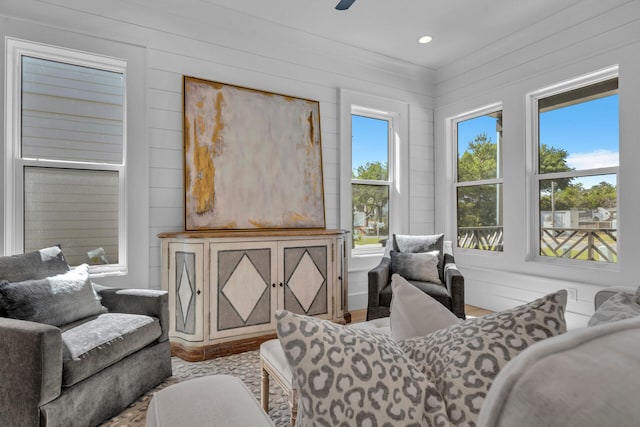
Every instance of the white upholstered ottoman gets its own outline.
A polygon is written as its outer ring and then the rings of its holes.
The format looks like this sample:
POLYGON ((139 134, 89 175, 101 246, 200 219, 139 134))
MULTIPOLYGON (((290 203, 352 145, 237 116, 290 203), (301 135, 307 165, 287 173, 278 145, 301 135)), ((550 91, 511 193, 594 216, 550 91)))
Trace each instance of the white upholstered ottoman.
POLYGON ((190 380, 170 386, 155 393, 149 405, 146 416, 146 427, 152 427, 203 427, 276 426, 262 409, 253 394, 239 378, 227 375, 214 375, 190 380))
MULTIPOLYGON (((285 392, 288 396, 288 401, 291 412, 290 416, 291 426, 295 426, 298 398, 297 392, 292 383, 292 373, 290 369, 283 350, 278 339, 272 339, 261 344, 260 351, 260 358, 262 379, 261 396, 262 407, 267 414, 269 410, 269 390, 270 378, 274 379, 285 392)), ((390 323, 388 317, 365 322, 352 324, 348 327, 370 330, 381 333, 390 334, 390 323)))

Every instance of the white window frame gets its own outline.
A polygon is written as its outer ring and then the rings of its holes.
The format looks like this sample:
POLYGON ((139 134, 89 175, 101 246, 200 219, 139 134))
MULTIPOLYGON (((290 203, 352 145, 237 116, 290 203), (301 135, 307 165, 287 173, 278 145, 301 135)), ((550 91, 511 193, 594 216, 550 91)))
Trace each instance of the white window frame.
MULTIPOLYGON (((595 72, 584 75, 546 87, 526 94, 526 113, 527 195, 527 201, 528 205, 526 223, 528 227, 527 240, 527 261, 540 262, 581 268, 588 267, 617 270, 620 262, 619 253, 617 263, 610 263, 545 256, 540 256, 540 239, 539 182, 543 180, 573 177, 581 177, 593 175, 615 174, 618 187, 619 185, 619 167, 611 167, 542 174, 539 173, 539 117, 538 100, 619 77, 619 67, 615 65, 595 72)), ((621 215, 618 211, 617 222, 617 235, 621 235, 621 215)))
POLYGON ((24 252, 24 191, 23 172, 25 167, 31 166, 118 172, 119 182, 119 200, 118 263, 114 264, 90 266, 91 276, 122 275, 127 274, 127 266, 126 181, 127 109, 126 90, 127 62, 121 59, 85 52, 7 37, 5 45, 5 158, 4 187, 4 255, 24 252), (123 131, 122 162, 118 164, 54 160, 21 157, 21 126, 22 56, 27 56, 120 73, 123 77, 123 131))
MULTIPOLYGON (((409 205, 408 182, 409 172, 408 151, 408 123, 409 107, 407 103, 402 102, 348 90, 340 89, 340 175, 341 179, 340 192, 340 216, 341 228, 352 230, 352 184, 360 184, 389 185, 389 236, 408 232, 409 205), (388 121, 390 130, 389 141, 389 156, 388 160, 389 182, 384 181, 352 180, 352 133, 351 126, 353 114, 380 119, 388 121)), ((347 248, 349 257, 358 263, 357 258, 379 257, 385 252, 385 247, 352 249, 352 233, 349 233, 347 248)))
MULTIPOLYGON (((453 216, 452 221, 454 231, 455 241, 454 246, 457 251, 469 251, 475 254, 487 254, 492 256, 501 254, 505 251, 495 251, 467 248, 458 247, 458 207, 457 192, 458 188, 473 186, 501 184, 504 198, 504 178, 502 172, 502 141, 498 141, 497 154, 498 157, 497 162, 497 178, 472 181, 458 182, 458 123, 500 111, 503 112, 503 107, 502 102, 495 102, 457 115, 446 119, 447 125, 446 127, 449 131, 448 139, 452 148, 452 195, 451 199, 453 216)), ((504 220, 504 208, 500 215, 504 220)), ((504 221, 503 223, 503 233, 504 231, 504 221)))
MULTIPOLYGON (((394 137, 394 122, 397 122, 397 114, 373 110, 359 106, 352 106, 351 116, 355 115, 385 121, 387 124, 388 135, 387 159, 388 180, 368 180, 355 178, 351 177, 351 193, 353 198, 353 184, 373 186, 387 187, 389 196, 389 226, 391 226, 392 207, 391 196, 393 189, 395 172, 394 137)), ((382 249, 377 248, 352 248, 352 252, 356 255, 379 254, 382 249)), ((353 229, 351 231, 353 236, 353 229)))

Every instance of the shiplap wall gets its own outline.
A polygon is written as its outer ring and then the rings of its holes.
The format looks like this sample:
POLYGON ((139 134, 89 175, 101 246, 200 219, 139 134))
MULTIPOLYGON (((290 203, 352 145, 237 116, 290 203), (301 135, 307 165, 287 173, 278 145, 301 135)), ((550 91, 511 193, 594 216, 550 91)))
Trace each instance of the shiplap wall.
MULTIPOLYGON (((434 231, 433 71, 285 28, 274 23, 243 17, 229 10, 206 5, 205 13, 193 14, 190 9, 195 0, 172 1, 158 0, 171 13, 157 16, 155 9, 135 1, 86 2, 82 0, 2 0, 0 34, 120 57, 135 65, 142 60, 143 76, 133 75, 128 84, 143 86, 142 104, 132 109, 129 95, 129 144, 144 144, 143 152, 128 152, 129 169, 144 173, 145 188, 136 190, 130 205, 135 204, 135 227, 143 227, 147 234, 143 243, 137 235, 129 241, 129 263, 141 262, 146 274, 105 280, 108 284, 158 288, 160 284, 160 243, 157 233, 183 230, 182 76, 187 75, 320 101, 326 216, 328 229, 349 226, 339 223, 339 145, 338 88, 344 88, 408 103, 410 112, 409 150, 411 158, 409 180, 409 224, 402 224, 402 231, 408 233, 430 233, 434 231), (133 131, 143 136, 143 140, 131 137, 133 131)), ((366 302, 366 267, 350 271, 350 309, 364 308, 366 302)), ((368 264, 375 264, 377 259, 370 259, 368 264)))
POLYGON ((503 107, 504 209, 504 252, 499 254, 460 250, 456 251, 456 260, 465 276, 467 302, 494 310, 507 308, 559 289, 571 287, 577 290, 577 299, 568 303, 568 319, 571 326, 582 326, 593 312, 593 296, 598 289, 612 285, 638 287, 640 247, 637 243, 640 239, 640 200, 637 189, 640 173, 636 165, 640 155, 638 111, 640 107, 640 2, 627 0, 585 0, 494 45, 438 70, 436 81, 435 141, 436 153, 437 200, 436 227, 451 232, 455 231, 455 202, 453 198, 451 170, 455 156, 445 137, 445 119, 501 100, 503 107), (619 219, 619 263, 614 266, 592 267, 583 266, 568 267, 559 263, 543 263, 529 260, 527 241, 530 229, 526 221, 526 154, 525 147, 526 125, 525 95, 532 91, 616 64, 620 65, 620 132, 619 219), (532 38, 548 26, 558 29, 553 34, 539 39, 532 38))
MULTIPOLYGON (((509 307, 559 287, 576 287, 579 300, 568 303, 572 322, 579 323, 590 313, 592 296, 601 285, 637 285, 635 261, 640 255, 640 222, 633 220, 640 208, 633 186, 640 178, 634 159, 640 158, 640 144, 633 143, 640 132, 637 113, 640 109, 639 1, 633 0, 585 0, 439 70, 435 78, 431 71, 304 34, 294 33, 273 23, 244 19, 229 10, 214 9, 200 16, 189 12, 194 0, 157 0, 157 4, 173 8, 170 15, 159 15, 142 0, 87 2, 80 0, 3 0, 0 10, 0 34, 124 58, 129 61, 129 176, 130 274, 126 277, 109 280, 112 284, 159 287, 160 264, 158 232, 182 229, 182 196, 181 75, 186 74, 320 101, 327 216, 327 227, 339 227, 338 87, 410 103, 410 220, 402 232, 425 233, 444 230, 450 235, 456 232, 449 170, 452 156, 444 138, 444 118, 501 100, 504 106, 505 168, 505 254, 480 255, 457 251, 457 260, 467 279, 467 302, 494 309, 509 307), (524 145, 525 129, 524 93, 616 63, 620 64, 621 163, 620 168, 620 263, 614 270, 570 269, 526 261, 524 145), (560 29, 549 36, 539 37, 548 25, 560 29)), ((361 308, 366 298, 366 266, 350 271, 350 308, 361 308)))

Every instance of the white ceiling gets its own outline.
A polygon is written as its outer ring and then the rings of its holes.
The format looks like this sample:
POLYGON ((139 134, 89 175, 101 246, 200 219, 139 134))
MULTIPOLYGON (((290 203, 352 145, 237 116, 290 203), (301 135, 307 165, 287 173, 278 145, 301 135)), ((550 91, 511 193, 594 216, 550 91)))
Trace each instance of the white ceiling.
POLYGON ((439 68, 513 34, 575 4, 579 0, 357 0, 348 11, 338 11, 334 9, 339 0, 200 0, 205 3, 222 7, 287 27, 433 69, 439 68), (421 35, 433 36, 433 41, 425 46, 416 42, 421 35))

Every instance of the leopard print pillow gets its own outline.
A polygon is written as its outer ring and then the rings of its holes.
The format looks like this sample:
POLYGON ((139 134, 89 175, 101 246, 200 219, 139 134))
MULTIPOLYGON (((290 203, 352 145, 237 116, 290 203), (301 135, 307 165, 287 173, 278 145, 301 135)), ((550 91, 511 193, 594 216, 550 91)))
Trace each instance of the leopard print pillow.
POLYGON ((420 426, 449 426, 442 397, 415 364, 410 361, 390 336, 365 330, 348 328, 325 320, 295 314, 281 310, 276 313, 278 336, 293 373, 294 381, 299 393, 297 426, 420 426))
POLYGON ((410 338, 399 342, 400 346, 435 386, 445 400, 447 414, 452 426, 475 426, 482 404, 493 381, 503 366, 527 347, 536 342, 566 332, 566 323, 564 315, 567 297, 567 292, 562 290, 516 308, 468 320, 422 337, 410 338))

